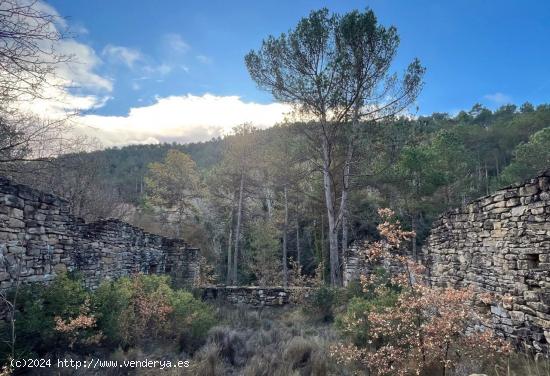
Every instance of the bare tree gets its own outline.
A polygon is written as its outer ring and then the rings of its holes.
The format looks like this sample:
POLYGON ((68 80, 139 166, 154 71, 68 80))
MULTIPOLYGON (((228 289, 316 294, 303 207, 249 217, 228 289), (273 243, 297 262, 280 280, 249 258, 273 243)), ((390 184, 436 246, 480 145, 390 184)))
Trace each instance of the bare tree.
MULTIPOLYGON (((62 155, 41 168, 33 174, 18 174, 18 180, 24 183, 45 191, 61 196, 69 201, 72 214, 91 222, 100 218, 127 218, 131 211, 131 206, 124 203, 117 190, 103 178, 102 173, 106 167, 106 162, 101 154, 81 152, 72 154, 62 155)), ((37 162, 27 164, 31 165, 37 162)))
POLYGON ((0 173, 7 174, 23 173, 26 169, 33 171, 44 166, 37 162, 49 162, 60 154, 87 150, 94 144, 93 140, 70 134, 70 127, 67 118, 57 119, 45 119, 27 113, 19 112, 2 113, 0 108, 0 173), (35 162, 29 164, 26 162, 35 162))
POLYGON ((56 43, 66 37, 65 33, 60 30, 65 22, 47 6, 35 0, 0 0, 0 104, 5 107, 21 100, 27 101, 44 96, 43 86, 51 85, 51 78, 55 71, 57 64, 68 61, 71 57, 56 51, 56 43))
MULTIPOLYGON (((6 174, 20 171, 26 161, 48 161, 62 152, 70 151, 67 144, 78 144, 79 140, 67 136, 68 116, 59 119, 47 120, 26 112, 29 102, 39 99, 48 99, 50 89, 64 85, 64 81, 55 75, 59 65, 71 61, 72 56, 59 52, 59 42, 69 35, 65 32, 64 20, 56 14, 53 9, 41 2, 30 0, 0 0, 0 172, 6 174)), ((38 164, 33 164, 32 168, 39 168, 38 164)))
POLYGON ((8 311, 6 317, 10 327, 8 339, 4 341, 8 346, 10 350, 10 355, 11 359, 15 359, 16 343, 17 336, 16 335, 16 322, 17 300, 21 283, 22 266, 23 262, 21 253, 14 255, 14 262, 10 263, 7 258, 3 258, 4 269, 9 272, 14 280, 14 282, 11 289, 6 289, 0 290, 0 301, 4 304, 8 311))

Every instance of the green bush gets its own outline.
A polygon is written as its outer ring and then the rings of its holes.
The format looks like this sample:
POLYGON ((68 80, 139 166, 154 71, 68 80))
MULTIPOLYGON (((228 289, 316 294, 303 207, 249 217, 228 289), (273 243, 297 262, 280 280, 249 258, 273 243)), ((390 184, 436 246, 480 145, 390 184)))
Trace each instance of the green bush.
POLYGON ((139 275, 132 277, 124 277, 112 282, 105 282, 96 291, 94 295, 94 305, 98 320, 98 325, 105 336, 106 342, 112 346, 121 345, 125 347, 134 346, 150 340, 162 339, 179 341, 186 351, 193 351, 204 340, 206 333, 215 323, 215 317, 210 306, 193 297, 191 293, 181 290, 175 290, 170 287, 170 281, 167 276, 149 275, 139 275))
POLYGON ((347 302, 351 301, 354 298, 365 298, 367 294, 363 291, 363 287, 359 280, 352 280, 345 289, 345 298, 347 302))
POLYGON ((177 336, 182 347, 186 352, 190 353, 196 350, 204 341, 209 330, 217 322, 212 308, 207 304, 194 298, 192 294, 186 291, 179 290, 174 292, 171 298, 171 304, 173 308, 172 317, 172 330, 177 336))
POLYGON ((368 314, 372 308, 372 303, 364 298, 356 297, 351 299, 347 306, 346 312, 336 317, 335 324, 338 329, 342 331, 345 336, 350 338, 353 343, 358 346, 367 346, 369 335, 369 329, 368 314), (350 318, 361 322, 360 326, 355 325, 352 331, 347 324, 350 318))
POLYGON ((368 314, 373 311, 392 306, 396 304, 399 294, 395 291, 387 288, 383 293, 375 298, 369 299, 362 297, 355 297, 350 300, 346 308, 345 312, 337 316, 335 320, 336 327, 357 346, 363 347, 367 346, 369 339, 369 326, 368 314), (348 324, 353 322, 353 326, 348 324))
POLYGON ((326 322, 330 322, 334 319, 335 309, 339 303, 339 298, 340 292, 338 289, 327 286, 321 286, 313 291, 308 297, 305 304, 304 309, 309 315, 326 322))
MULTIPOLYGON (((178 343, 190 354, 203 343, 207 332, 215 323, 214 313, 210 306, 194 298, 190 292, 171 289, 169 277, 154 275, 139 275, 102 283, 93 293, 85 289, 81 280, 77 276, 67 275, 60 275, 49 285, 21 286, 17 294, 16 333, 16 356, 34 356, 65 351, 69 348, 73 351, 89 350, 89 346, 101 343, 110 347, 122 346, 126 348, 161 339, 178 343)), ((0 360, 5 360, 11 353, 10 343, 11 331, 9 323, 4 323, 0 328, 1 339, 0 348, 0 360)))
POLYGON ((133 289, 129 277, 123 277, 114 282, 102 282, 95 292, 92 298, 93 306, 97 316, 98 325, 105 337, 105 343, 114 346, 124 343, 120 330, 120 324, 119 320, 124 311, 130 306, 133 294, 133 289))
MULTIPOLYGON (((76 275, 61 274, 48 286, 38 284, 21 286, 17 292, 16 307, 16 353, 20 355, 26 354, 30 355, 43 353, 63 346, 67 347, 68 341, 67 334, 56 330, 56 319, 69 320, 78 316, 86 305, 90 295, 83 286, 82 281, 76 275)), ((9 331, 9 325, 5 325, 2 334, 4 341, 12 337, 9 331)), ((15 291, 11 291, 9 299, 13 301, 15 291)), ((6 354, 9 349, 2 347, 2 354, 6 354)))

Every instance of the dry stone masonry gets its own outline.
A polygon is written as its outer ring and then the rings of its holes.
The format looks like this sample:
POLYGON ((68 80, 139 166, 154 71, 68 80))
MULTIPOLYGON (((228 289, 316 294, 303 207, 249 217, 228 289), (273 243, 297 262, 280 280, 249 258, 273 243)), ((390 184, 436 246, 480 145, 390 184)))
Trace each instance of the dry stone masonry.
POLYGON ((199 277, 199 249, 190 247, 185 241, 170 239, 149 233, 118 220, 110 219, 89 223, 70 215, 70 208, 67 201, 59 197, 41 192, 23 185, 15 184, 6 178, 0 177, 0 289, 9 289, 17 283, 48 282, 61 272, 77 271, 82 275, 87 287, 96 288, 101 281, 140 272, 147 274, 169 274, 177 285, 189 285, 199 277))
POLYGON ((342 272, 343 280, 343 284, 346 288, 351 282, 359 280, 360 274, 368 274, 372 268, 368 265, 360 255, 360 249, 366 244, 360 241, 356 241, 348 247, 344 255, 343 260, 343 274, 342 272))
POLYGON ((516 342, 536 351, 549 353, 550 347, 550 169, 536 177, 523 183, 505 188, 444 214, 434 223, 424 251, 432 284, 440 286, 473 286, 479 290, 497 293, 502 296, 509 296, 504 302, 490 307, 495 329, 516 342))
MULTIPOLYGON (((358 240, 352 243, 347 249, 343 257, 343 286, 346 287, 351 283, 359 280, 361 275, 369 275, 379 267, 381 267, 393 274, 399 274, 404 272, 403 267, 394 261, 386 259, 383 259, 374 264, 366 261, 364 256, 361 255, 361 250, 365 250, 368 245, 367 241, 358 240)), ((412 258, 412 254, 406 253, 405 255, 412 258)))
POLYGON ((208 300, 217 299, 234 304, 245 305, 251 307, 278 306, 283 306, 293 302, 298 295, 303 294, 305 288, 297 287, 289 287, 285 288, 280 286, 270 286, 266 287, 252 286, 210 286, 201 288, 202 296, 202 300, 208 300))

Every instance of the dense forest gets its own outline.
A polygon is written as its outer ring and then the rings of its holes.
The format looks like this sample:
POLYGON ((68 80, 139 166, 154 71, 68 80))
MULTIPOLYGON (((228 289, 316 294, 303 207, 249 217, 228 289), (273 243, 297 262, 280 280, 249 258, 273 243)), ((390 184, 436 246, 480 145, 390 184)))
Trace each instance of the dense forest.
MULTIPOLYGON (((308 124, 293 123, 262 130, 246 125, 235 127, 236 134, 202 143, 184 144, 137 145, 61 156, 50 166, 45 174, 22 174, 19 178, 69 198, 77 214, 89 219, 114 216, 123 217, 152 231, 174 236, 179 233, 189 241, 200 246, 215 268, 219 283, 232 279, 226 265, 239 264, 237 280, 241 283, 282 283, 282 251, 286 247, 288 264, 294 259, 310 274, 327 258, 327 221, 324 207, 319 161, 308 156, 308 143, 300 128, 308 124), (238 259, 234 259, 235 237, 241 172, 244 176, 242 195, 241 241, 238 259), (276 275, 264 276, 260 266, 271 262, 276 275), (161 178, 164 171, 178 171, 180 175, 161 178), (176 195, 177 191, 187 191, 186 197, 176 195)), ((376 210, 380 207, 392 207, 407 228, 416 230, 417 238, 410 252, 418 252, 434 218, 445 210, 487 194, 498 188, 527 178, 550 165, 550 106, 525 104, 520 106, 508 105, 492 111, 478 104, 454 116, 438 113, 428 116, 402 117, 374 124, 364 123, 359 138, 360 152, 352 169, 348 245, 355 240, 376 237, 376 210)))

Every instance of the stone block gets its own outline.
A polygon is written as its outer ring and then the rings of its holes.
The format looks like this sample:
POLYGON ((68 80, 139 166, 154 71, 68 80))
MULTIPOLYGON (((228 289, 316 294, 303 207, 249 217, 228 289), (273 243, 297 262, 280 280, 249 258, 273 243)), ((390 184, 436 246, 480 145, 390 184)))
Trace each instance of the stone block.
POLYGON ((531 196, 536 194, 539 192, 539 188, 538 184, 529 184, 531 185, 527 185, 520 187, 518 192, 519 194, 519 196, 531 196))
POLYGON ((520 206, 516 207, 513 207, 511 210, 511 215, 514 217, 518 217, 522 215, 526 212, 527 208, 526 206, 520 206))
POLYGON ((11 195, 8 194, 1 197, 0 198, 0 203, 4 205, 10 207, 22 209, 24 208, 24 202, 21 198, 11 195))
POLYGON ((22 220, 11 217, 10 217, 8 222, 8 226, 11 228, 16 229, 21 229, 25 227, 25 223, 22 220))

